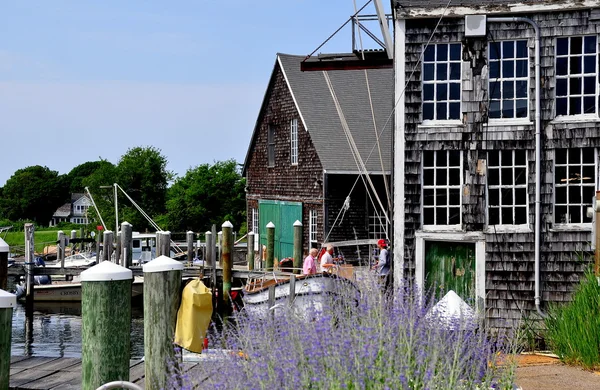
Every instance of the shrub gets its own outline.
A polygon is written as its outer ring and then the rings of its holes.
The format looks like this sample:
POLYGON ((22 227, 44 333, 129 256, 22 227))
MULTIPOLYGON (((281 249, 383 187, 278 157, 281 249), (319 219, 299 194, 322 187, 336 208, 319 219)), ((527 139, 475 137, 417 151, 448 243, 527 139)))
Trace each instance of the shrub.
POLYGON ((545 319, 546 331, 546 340, 555 354, 563 361, 570 364, 577 364, 589 369, 600 368, 600 287, 597 279, 591 271, 587 271, 578 288, 573 295, 572 301, 565 305, 555 305, 551 306, 545 319))
POLYGON ((226 327, 211 341, 211 345, 220 345, 234 352, 226 359, 202 362, 187 383, 188 388, 242 389, 468 389, 513 388, 514 366, 509 362, 500 363, 502 353, 507 345, 505 337, 493 335, 481 326, 475 329, 460 322, 451 327, 442 327, 440 319, 427 314, 432 306, 422 303, 415 291, 404 289, 396 292, 393 297, 381 294, 372 280, 360 289, 371 292, 362 294, 357 300, 350 294, 343 300, 337 300, 308 315, 300 315, 292 310, 281 312, 274 318, 259 320, 255 317, 236 316, 237 326, 226 327))

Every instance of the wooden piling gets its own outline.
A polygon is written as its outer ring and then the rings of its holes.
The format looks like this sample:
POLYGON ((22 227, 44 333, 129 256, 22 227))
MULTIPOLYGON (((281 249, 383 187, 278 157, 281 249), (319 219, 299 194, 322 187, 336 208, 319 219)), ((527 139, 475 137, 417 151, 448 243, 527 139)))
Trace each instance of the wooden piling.
POLYGON ((169 257, 170 255, 170 249, 171 235, 170 231, 160 231, 156 233, 157 240, 156 247, 156 257, 164 256, 169 257))
POLYGON ((57 234, 57 243, 58 241, 57 250, 57 261, 61 264, 61 268, 64 268, 65 255, 66 247, 66 239, 65 234, 61 229, 57 234))
POLYGON ((174 339, 177 316, 181 297, 180 293, 182 272, 184 265, 180 262, 176 261, 165 256, 161 256, 149 262, 143 266, 144 278, 144 341, 145 367, 145 385, 148 390, 166 388, 169 364, 178 364, 175 360, 174 339))
POLYGON ((96 263, 99 264, 102 260, 101 256, 100 258, 101 252, 100 247, 101 249, 101 244, 103 236, 100 231, 99 229, 96 233, 95 231, 96 237, 96 263))
POLYGON ((275 226, 273 222, 269 222, 266 227, 267 229, 267 245, 266 264, 265 266, 267 271, 272 271, 274 266, 274 252, 275 226))
POLYGON ((233 233, 233 226, 229 220, 222 224, 222 235, 223 239, 222 248, 223 276, 223 298, 225 307, 229 307, 230 303, 230 297, 232 282, 233 253, 234 248, 233 233))
POLYGON ((122 245, 122 241, 121 236, 122 238, 122 233, 121 231, 117 231, 115 239, 114 264, 120 264, 122 265, 121 257, 122 245))
POLYGON ((34 308, 33 307, 34 295, 34 225, 31 223, 26 223, 24 227, 25 231, 25 260, 27 273, 26 284, 26 307, 30 309, 34 308))
POLYGON ((132 225, 126 221, 121 224, 120 241, 121 239, 121 265, 126 268, 131 268, 132 264, 133 250, 132 229, 132 225))
POLYGON ((81 273, 82 297, 81 307, 82 313, 82 389, 87 390, 97 389, 103 384, 113 381, 129 381, 129 371, 131 319, 131 301, 132 271, 110 261, 105 261, 81 273))
POLYGON ((16 296, 7 292, 2 289, 0 292, 0 389, 9 389, 11 350, 12 319, 13 309, 16 305, 16 296))
POLYGON ((248 270, 254 270, 255 266, 254 261, 255 261, 254 256, 255 258, 254 245, 254 234, 253 232, 249 232, 247 236, 247 256, 248 270))
POLYGON ((223 241, 223 235, 222 231, 219 231, 217 234, 217 246, 218 256, 217 256, 219 263, 219 265, 222 269, 223 267, 222 257, 222 253, 223 247, 222 249, 223 241))
POLYGON ((7 290, 8 278, 8 258, 10 249, 7 243, 0 237, 0 290, 7 290))
POLYGON ((113 241, 114 235, 112 231, 108 230, 107 230, 103 232, 103 246, 102 261, 111 261, 112 257, 113 247, 113 241))
POLYGON ((70 234, 71 246, 71 254, 73 254, 75 248, 75 244, 72 243, 72 239, 73 240, 77 238, 77 231, 75 230, 71 230, 70 234))
POLYGON ((294 229, 293 254, 293 265, 295 274, 300 274, 303 265, 302 252, 302 245, 303 227, 302 223, 297 219, 293 225, 294 229))
POLYGON ((194 256, 194 232, 189 230, 186 234, 187 246, 187 260, 189 264, 193 264, 194 256))

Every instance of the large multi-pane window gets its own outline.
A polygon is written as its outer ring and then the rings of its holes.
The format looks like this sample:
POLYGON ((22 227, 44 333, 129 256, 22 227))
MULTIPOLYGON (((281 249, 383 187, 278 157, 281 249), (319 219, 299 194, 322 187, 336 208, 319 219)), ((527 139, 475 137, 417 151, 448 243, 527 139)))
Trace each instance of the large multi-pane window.
POLYGON ((528 71, 529 69, 527 40, 519 40, 513 41, 492 42, 489 46, 489 78, 488 83, 489 105, 489 119, 524 118, 528 118, 528 71))
POLYGON ((425 151, 423 155, 423 225, 461 225, 461 211, 462 199, 461 195, 462 183, 462 156, 461 151, 452 150, 448 151, 425 151))
POLYGON ((374 210, 369 216, 369 239, 381 239, 387 237, 386 230, 386 219, 384 213, 378 210, 374 210))
POLYGON ((556 38, 556 116, 569 115, 596 114, 597 110, 596 96, 597 92, 597 36, 577 36, 577 37, 556 38))
POLYGON ((317 210, 310 210, 309 213, 309 239, 310 243, 309 247, 312 248, 317 247, 317 210))
POLYGON ((293 165, 297 165, 298 163, 298 122, 295 118, 291 120, 290 125, 291 152, 291 164, 293 165))
POLYGON ((259 239, 259 213, 257 208, 252 208, 252 219, 251 221, 252 231, 254 234, 254 249, 258 251, 259 245, 258 247, 259 239))
POLYGON ((527 162, 525 150, 505 150, 501 151, 492 151, 488 152, 488 166, 487 173, 488 195, 488 225, 520 225, 527 224, 528 219, 527 174, 527 162))
POLYGON ((273 125, 269 125, 268 128, 267 143, 268 143, 267 147, 268 151, 268 167, 274 167, 275 165, 275 129, 273 125))
POLYGON ((423 101, 422 105, 423 113, 423 120, 432 120, 436 121, 451 120, 460 120, 461 84, 461 43, 451 43, 449 44, 434 44, 428 45, 425 49, 423 59, 423 72, 422 76, 423 90, 423 101))
POLYGON ((566 224, 591 223, 592 219, 587 216, 587 208, 591 207, 596 187, 596 154, 594 148, 575 148, 573 149, 559 149, 555 150, 555 165, 554 169, 555 175, 554 182, 555 188, 554 219, 555 223, 566 224))

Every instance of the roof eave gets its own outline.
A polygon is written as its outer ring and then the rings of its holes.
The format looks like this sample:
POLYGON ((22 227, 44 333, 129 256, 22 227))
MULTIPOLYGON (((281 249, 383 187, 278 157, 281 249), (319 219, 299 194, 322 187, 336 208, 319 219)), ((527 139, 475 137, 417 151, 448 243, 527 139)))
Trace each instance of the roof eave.
POLYGON ((554 2, 525 3, 494 4, 465 6, 435 7, 400 7, 395 10, 395 15, 396 19, 409 19, 445 17, 443 18, 463 17, 466 15, 487 14, 485 15, 500 14, 531 13, 586 9, 595 8, 600 7, 600 0, 564 1, 559 0, 554 2))

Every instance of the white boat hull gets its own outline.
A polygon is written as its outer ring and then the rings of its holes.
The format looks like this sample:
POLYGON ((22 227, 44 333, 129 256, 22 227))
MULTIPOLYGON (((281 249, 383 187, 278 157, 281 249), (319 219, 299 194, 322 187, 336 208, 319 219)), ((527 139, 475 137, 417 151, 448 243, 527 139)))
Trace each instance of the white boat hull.
POLYGON ((339 277, 327 275, 319 274, 296 280, 295 287, 295 296, 292 303, 290 300, 290 284, 289 280, 281 282, 275 285, 275 297, 274 304, 269 308, 269 289, 267 288, 254 292, 244 291, 243 299, 244 303, 244 311, 250 316, 256 316, 261 318, 265 318, 271 314, 277 316, 283 312, 291 309, 296 314, 309 318, 313 318, 319 315, 329 303, 347 293, 344 289, 352 289, 355 293, 357 290, 353 283, 347 279, 339 277))
MULTIPOLYGON (((81 282, 62 282, 45 285, 34 285, 34 302, 42 301, 40 302, 48 301, 77 302, 81 301, 81 282)), ((132 298, 143 295, 143 278, 136 278, 133 283, 132 288, 132 298)), ((24 295, 21 299, 25 299, 24 295)))

